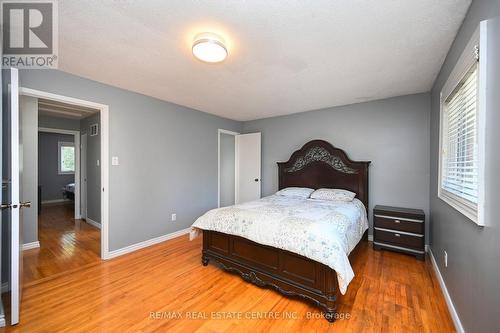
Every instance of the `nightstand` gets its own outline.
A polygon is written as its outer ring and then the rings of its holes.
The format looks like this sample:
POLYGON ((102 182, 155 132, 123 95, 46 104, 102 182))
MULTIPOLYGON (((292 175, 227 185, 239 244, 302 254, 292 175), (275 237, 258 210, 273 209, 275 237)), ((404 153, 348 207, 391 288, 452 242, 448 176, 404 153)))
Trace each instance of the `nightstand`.
POLYGON ((421 260, 425 260, 425 214, 423 210, 376 205, 373 210, 374 222, 374 233, 373 248, 376 250, 385 249, 413 255, 421 260))

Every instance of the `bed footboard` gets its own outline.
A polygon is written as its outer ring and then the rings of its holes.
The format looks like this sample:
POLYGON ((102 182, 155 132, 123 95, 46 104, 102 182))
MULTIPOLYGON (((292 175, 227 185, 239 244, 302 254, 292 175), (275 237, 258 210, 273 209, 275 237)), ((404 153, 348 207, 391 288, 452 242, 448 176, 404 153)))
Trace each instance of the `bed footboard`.
POLYGON ((336 319, 337 301, 340 296, 336 272, 328 266, 296 254, 276 248, 259 244, 244 238, 213 231, 203 231, 203 242, 202 263, 206 266, 211 259, 227 271, 239 274, 245 280, 258 286, 271 288, 286 296, 302 298, 313 303, 323 311, 324 316, 328 321, 332 322, 336 319))

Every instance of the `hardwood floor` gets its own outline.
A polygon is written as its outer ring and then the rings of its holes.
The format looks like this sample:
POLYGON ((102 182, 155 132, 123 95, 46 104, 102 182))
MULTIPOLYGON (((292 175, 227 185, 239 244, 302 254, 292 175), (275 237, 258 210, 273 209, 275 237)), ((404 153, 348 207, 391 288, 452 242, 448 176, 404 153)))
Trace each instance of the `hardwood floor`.
POLYGON ((204 268, 201 264, 201 237, 190 242, 186 235, 115 259, 90 264, 66 274, 61 274, 24 288, 20 324, 0 331, 5 332, 168 332, 284 332, 452 332, 454 328, 439 286, 429 260, 421 262, 410 256, 384 251, 373 251, 370 243, 364 242, 361 246, 359 255, 352 263, 356 276, 342 300, 340 312, 347 319, 339 319, 331 325, 321 317, 318 310, 306 302, 286 298, 269 289, 262 289, 243 281, 240 277, 223 271, 212 264, 204 268), (251 316, 268 317, 252 320, 251 316))
POLYGON ((39 280, 79 268, 92 263, 100 262, 100 230, 82 220, 74 220, 74 211, 72 205, 51 205, 42 207, 42 211, 38 219, 38 232, 40 244, 40 248, 23 251, 23 282, 25 286, 35 283, 39 280))

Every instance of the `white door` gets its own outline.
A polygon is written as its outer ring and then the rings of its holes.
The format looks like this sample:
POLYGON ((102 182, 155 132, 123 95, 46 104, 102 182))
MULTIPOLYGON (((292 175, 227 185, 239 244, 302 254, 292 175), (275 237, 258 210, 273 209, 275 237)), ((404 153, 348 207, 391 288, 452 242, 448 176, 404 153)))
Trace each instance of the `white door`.
POLYGON ((87 216, 87 160, 86 162, 87 156, 87 134, 83 134, 81 137, 81 149, 80 153, 81 157, 80 159, 81 167, 80 165, 81 178, 80 182, 81 186, 80 196, 81 208, 81 218, 86 220, 87 216))
POLYGON ((249 134, 235 135, 235 153, 236 157, 235 188, 235 200, 236 204, 242 203, 258 199, 261 197, 261 133, 253 133, 249 134))
POLYGON ((11 305, 11 324, 17 324, 19 321, 19 315, 22 285, 22 253, 21 249, 22 245, 21 214, 21 208, 30 206, 30 203, 20 203, 21 173, 21 168, 22 146, 19 123, 19 94, 18 73, 17 69, 7 69, 4 73, 3 79, 8 86, 7 108, 3 110, 2 135, 2 157, 4 160, 2 173, 5 188, 3 192, 2 205, 2 223, 7 223, 9 232, 10 250, 10 275, 11 305))

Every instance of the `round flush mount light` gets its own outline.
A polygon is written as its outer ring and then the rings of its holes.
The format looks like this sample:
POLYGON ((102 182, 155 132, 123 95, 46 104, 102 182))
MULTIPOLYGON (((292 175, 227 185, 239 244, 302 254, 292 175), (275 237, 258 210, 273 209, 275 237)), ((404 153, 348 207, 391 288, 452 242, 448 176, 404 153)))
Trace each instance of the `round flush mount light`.
POLYGON ((212 63, 217 63, 225 60, 228 54, 227 50, 225 46, 225 42, 223 38, 213 33, 202 33, 195 36, 193 43, 192 50, 194 56, 200 60, 205 62, 212 63))

